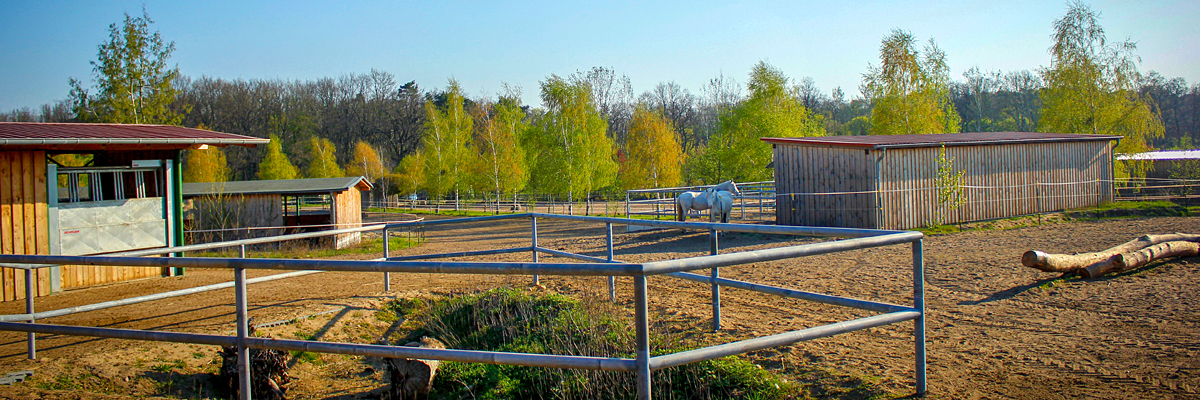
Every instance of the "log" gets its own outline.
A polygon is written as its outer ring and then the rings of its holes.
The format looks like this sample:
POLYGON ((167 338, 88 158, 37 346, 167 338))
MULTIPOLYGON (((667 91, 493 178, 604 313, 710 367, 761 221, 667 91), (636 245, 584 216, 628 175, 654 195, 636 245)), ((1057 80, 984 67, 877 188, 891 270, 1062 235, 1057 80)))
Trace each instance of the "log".
POLYGON ((1035 250, 1028 251, 1023 254, 1021 260, 1024 266, 1033 268, 1048 272, 1073 272, 1091 265, 1104 262, 1116 255, 1132 253, 1147 247, 1167 242, 1179 241, 1194 242, 1200 242, 1200 234, 1175 233, 1160 235, 1146 235, 1117 246, 1098 252, 1074 254, 1050 254, 1035 250))
MULTIPOLYGON (((440 362, 435 360, 385 358, 390 382, 390 386, 382 398, 393 400, 426 400, 440 362)), ((425 337, 420 340, 405 344, 405 346, 425 348, 444 349, 444 344, 436 339, 425 337)))
POLYGON ((1117 254, 1104 261, 1090 265, 1077 271, 1080 276, 1086 278, 1096 278, 1109 273, 1122 272, 1138 268, 1147 264, 1152 261, 1172 257, 1188 257, 1200 255, 1200 244, 1186 241, 1172 241, 1150 246, 1137 251, 1126 254, 1117 254))

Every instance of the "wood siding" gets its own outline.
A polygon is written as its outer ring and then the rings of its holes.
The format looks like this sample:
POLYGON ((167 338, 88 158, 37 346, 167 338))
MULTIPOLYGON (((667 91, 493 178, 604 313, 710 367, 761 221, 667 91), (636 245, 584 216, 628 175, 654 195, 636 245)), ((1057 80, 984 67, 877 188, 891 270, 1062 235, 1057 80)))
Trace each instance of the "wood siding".
MULTIPOLYGON (((342 192, 332 193, 332 208, 331 223, 336 225, 333 229, 342 229, 362 226, 361 200, 362 196, 362 192, 354 187, 342 192)), ((361 243, 361 233, 353 233, 337 235, 335 242, 335 248, 339 249, 357 246, 361 243)))
MULTIPOLYGON (((0 151, 0 254, 50 254, 45 151, 0 151)), ((26 298, 25 271, 11 268, 0 268, 0 288, 3 292, 3 301, 17 300, 26 298)), ((44 296, 50 294, 50 269, 38 269, 35 274, 35 296, 44 296)))
POLYGON ((775 170, 777 201, 776 205, 777 223, 785 225, 828 226, 859 227, 873 225, 876 204, 874 192, 876 171, 874 158, 867 150, 829 147, 805 147, 777 145, 775 149, 775 170))
POLYGON ((862 149, 832 148, 777 145, 775 150, 778 199, 777 216, 779 224, 833 226, 891 229, 908 229, 938 223, 953 223, 988 220, 1092 206, 1112 199, 1112 164, 1111 141, 1080 141, 946 147, 947 156, 953 158, 954 172, 965 171, 960 207, 952 210, 939 200, 937 181, 939 147, 899 148, 866 151, 862 149), (828 194, 877 190, 878 194, 828 194), (806 195, 802 193, 819 193, 823 195, 806 195))

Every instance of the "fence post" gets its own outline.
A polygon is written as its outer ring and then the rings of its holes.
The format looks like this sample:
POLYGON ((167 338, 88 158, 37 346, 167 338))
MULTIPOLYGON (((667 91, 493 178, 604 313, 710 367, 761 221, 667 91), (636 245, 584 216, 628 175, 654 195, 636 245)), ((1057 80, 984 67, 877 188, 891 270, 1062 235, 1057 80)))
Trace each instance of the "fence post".
POLYGON ((637 399, 642 400, 651 400, 651 372, 649 366, 649 346, 647 290, 646 276, 639 275, 634 277, 635 295, 636 364, 637 376, 637 399))
POLYGON ((924 287, 923 239, 912 242, 914 297, 914 307, 922 314, 914 322, 916 394, 921 395, 927 391, 926 372, 926 353, 924 287))
POLYGON ((629 191, 626 192, 625 201, 625 209, 626 213, 625 216, 626 218, 630 218, 630 213, 631 209, 630 202, 630 195, 629 191))
MULTIPOLYGON (((715 267, 711 269, 711 276, 713 279, 711 285, 713 316, 713 332, 720 331, 721 323, 720 287, 715 280, 719 277, 719 269, 715 267)), ((710 229, 710 255, 719 255, 719 246, 718 231, 714 229, 710 229)))
MULTIPOLYGON (((235 267, 235 293, 238 343, 237 343, 240 399, 251 400, 251 370, 249 350, 245 345, 245 341, 248 335, 247 296, 245 270, 240 267, 235 267)), ((239 258, 245 258, 246 254, 245 245, 239 245, 239 258)))
MULTIPOLYGON (((531 216, 531 227, 532 249, 532 253, 533 263, 539 263, 538 244, 538 239, 537 216, 531 216)), ((540 277, 536 273, 533 277, 533 285, 540 285, 540 277)))
MULTIPOLYGON (((612 223, 606 223, 607 239, 607 259, 610 263, 614 259, 613 238, 613 232, 612 223)), ((610 301, 615 302, 616 300, 616 287, 615 276, 609 276, 608 279, 609 287, 610 301)))
MULTIPOLYGON (((29 324, 35 323, 33 318, 34 310, 35 287, 34 282, 34 270, 31 265, 30 268, 25 270, 25 284, 26 306, 26 312, 30 315, 29 324)), ((32 331, 27 334, 28 359, 32 360, 36 359, 36 338, 32 331)))
MULTIPOLYGON (((383 243, 383 257, 385 262, 390 256, 390 236, 388 228, 384 228, 382 231, 383 243)), ((390 292, 390 272, 384 272, 384 292, 390 292)))

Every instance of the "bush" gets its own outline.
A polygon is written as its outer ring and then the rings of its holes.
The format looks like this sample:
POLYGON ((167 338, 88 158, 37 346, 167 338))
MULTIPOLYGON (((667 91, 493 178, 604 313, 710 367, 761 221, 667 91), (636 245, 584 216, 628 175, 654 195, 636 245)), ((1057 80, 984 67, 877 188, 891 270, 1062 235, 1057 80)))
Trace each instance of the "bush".
MULTIPOLYGON (((633 357, 634 330, 631 319, 604 303, 580 302, 558 294, 533 295, 516 289, 495 289, 474 295, 434 300, 398 300, 387 307, 415 323, 417 327, 408 339, 430 336, 443 341, 449 348, 568 355, 633 357)), ((431 399, 473 398, 478 399, 627 399, 636 397, 635 373, 445 362, 440 367, 431 392, 431 399)), ((655 399, 775 399, 796 397, 797 387, 754 365, 735 356, 655 371, 652 376, 655 399)), ((675 343, 671 338, 652 337, 652 347, 662 354, 686 350, 663 343, 675 343)))

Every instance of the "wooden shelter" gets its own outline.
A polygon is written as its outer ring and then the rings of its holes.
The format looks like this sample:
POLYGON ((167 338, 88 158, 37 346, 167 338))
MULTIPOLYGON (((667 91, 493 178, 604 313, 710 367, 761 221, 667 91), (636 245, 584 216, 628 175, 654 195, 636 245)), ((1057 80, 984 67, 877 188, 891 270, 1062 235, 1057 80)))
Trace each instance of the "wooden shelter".
POLYGON ((1090 206, 1112 199, 1113 143, 1119 136, 1013 132, 970 133, 882 136, 842 136, 795 138, 762 138, 773 145, 778 224, 889 229, 907 229, 929 225, 987 220, 1090 206), (953 183, 960 172, 964 175, 958 184, 953 183))
MULTIPOLYGON (((182 186, 186 212, 185 221, 193 232, 226 233, 211 235, 207 237, 224 239, 282 234, 288 232, 349 228, 362 226, 361 211, 362 192, 371 190, 372 184, 362 177, 222 182, 214 183, 187 183, 182 186)), ((361 240, 361 233, 338 234, 334 246, 339 249, 357 245, 361 240)))
MULTIPOLYGON (((155 125, 37 123, 0 122, 0 251, 4 254, 42 254, 83 255, 119 252, 130 250, 182 245, 180 187, 181 173, 179 168, 181 151, 209 146, 252 146, 268 143, 265 139, 180 127, 155 125), (62 165, 53 158, 72 153, 86 166, 62 165)), ((146 277, 176 274, 183 271, 149 267, 64 266, 37 270, 37 297, 61 290, 146 277)), ((5 301, 25 298, 24 271, 0 267, 0 290, 5 301)))

